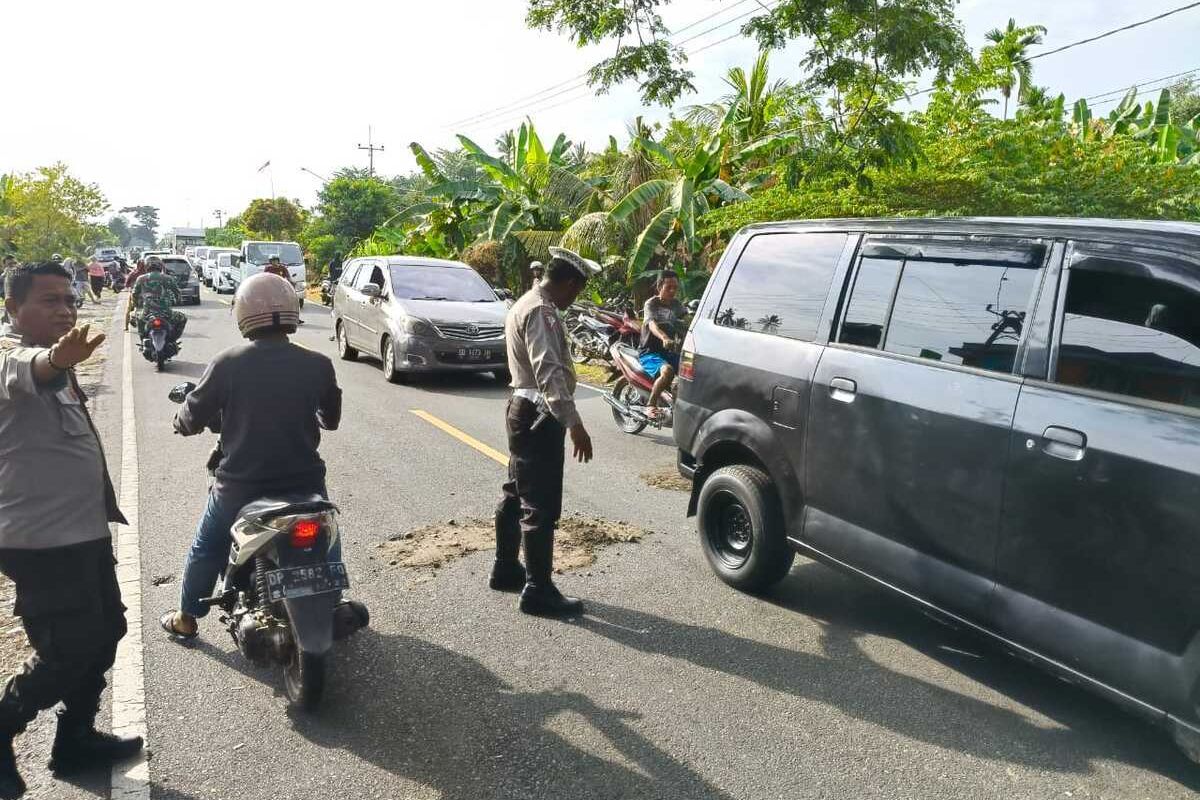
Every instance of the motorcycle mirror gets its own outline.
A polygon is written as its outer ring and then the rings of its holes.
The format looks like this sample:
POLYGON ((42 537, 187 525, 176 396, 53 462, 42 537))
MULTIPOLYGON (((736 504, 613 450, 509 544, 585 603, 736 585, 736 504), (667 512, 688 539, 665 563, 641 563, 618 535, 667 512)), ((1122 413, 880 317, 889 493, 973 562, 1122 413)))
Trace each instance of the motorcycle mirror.
POLYGON ((196 388, 196 384, 191 382, 187 382, 177 385, 171 389, 168 396, 170 401, 179 404, 183 403, 187 396, 196 388))
POLYGON ((700 306, 700 299, 695 299, 688 302, 686 307, 688 312, 694 315, 698 310, 700 306))

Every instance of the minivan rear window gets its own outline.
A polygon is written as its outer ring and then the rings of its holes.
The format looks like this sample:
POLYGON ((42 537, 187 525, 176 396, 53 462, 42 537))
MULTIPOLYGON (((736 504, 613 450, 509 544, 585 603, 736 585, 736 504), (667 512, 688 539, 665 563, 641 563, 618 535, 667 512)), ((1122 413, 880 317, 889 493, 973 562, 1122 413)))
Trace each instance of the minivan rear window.
POLYGON ((807 341, 814 339, 833 275, 847 240, 846 233, 784 233, 755 235, 749 242, 739 258, 714 319, 717 325, 807 341))
POLYGON ((1164 269, 1152 262, 1141 262, 1136 258, 1083 258, 1071 265, 1056 376, 1057 382, 1122 395, 1200 409, 1200 277, 1186 269, 1164 269))

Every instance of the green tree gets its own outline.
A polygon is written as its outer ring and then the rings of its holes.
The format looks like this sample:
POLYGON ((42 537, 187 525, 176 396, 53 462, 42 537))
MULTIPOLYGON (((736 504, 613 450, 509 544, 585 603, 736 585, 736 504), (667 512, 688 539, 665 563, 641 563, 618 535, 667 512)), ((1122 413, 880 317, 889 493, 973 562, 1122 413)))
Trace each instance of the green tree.
POLYGON ((127 247, 132 239, 132 234, 128 220, 123 216, 119 215, 115 215, 107 222, 107 227, 121 247, 127 247))
POLYGON ((250 238, 240 216, 234 216, 225 220, 223 227, 205 228, 205 243, 210 246, 219 247, 239 247, 243 240, 250 238))
POLYGON ((1010 18, 1005 29, 994 28, 985 34, 985 38, 992 44, 984 48, 981 60, 986 68, 990 66, 999 73, 998 87, 1004 99, 1003 119, 1008 119, 1008 107, 1014 88, 1018 88, 1018 99, 1023 96, 1032 83, 1032 68, 1027 52, 1029 47, 1041 44, 1047 29, 1040 25, 1017 27, 1015 19, 1010 18))
POLYGON ((297 237, 305 222, 305 212, 299 204, 285 198, 255 198, 240 216, 242 222, 248 232, 274 240, 285 239, 289 240, 297 237))
POLYGON ((336 177, 321 188, 318 209, 324 223, 321 235, 333 235, 348 244, 365 239, 399 211, 400 198, 394 187, 378 179, 355 177, 336 177))
POLYGON ((153 206, 145 205, 129 206, 119 209, 121 214, 132 214, 136 223, 131 228, 131 240, 135 238, 150 243, 155 243, 157 239, 157 229, 159 225, 158 213, 159 209, 153 206))
POLYGON ((103 194, 95 184, 85 183, 70 175, 65 164, 59 163, 28 173, 11 176, 11 185, 7 192, 8 222, 6 226, 17 251, 24 259, 33 260, 49 258, 55 251, 64 254, 83 254, 98 244, 110 241, 111 236, 106 228, 94 221, 108 206, 103 194))

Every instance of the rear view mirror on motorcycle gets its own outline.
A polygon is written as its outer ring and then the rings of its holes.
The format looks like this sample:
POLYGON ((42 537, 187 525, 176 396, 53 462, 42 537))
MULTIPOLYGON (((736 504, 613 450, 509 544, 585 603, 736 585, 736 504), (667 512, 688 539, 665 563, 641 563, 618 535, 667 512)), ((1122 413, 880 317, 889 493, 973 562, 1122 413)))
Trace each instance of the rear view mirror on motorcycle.
POLYGON ((187 382, 177 385, 171 389, 168 396, 170 401, 178 404, 182 404, 188 395, 196 388, 196 384, 192 382, 187 382))
POLYGON ((698 310, 700 306, 700 299, 695 299, 690 301, 686 304, 686 308, 689 314, 695 314, 698 310))

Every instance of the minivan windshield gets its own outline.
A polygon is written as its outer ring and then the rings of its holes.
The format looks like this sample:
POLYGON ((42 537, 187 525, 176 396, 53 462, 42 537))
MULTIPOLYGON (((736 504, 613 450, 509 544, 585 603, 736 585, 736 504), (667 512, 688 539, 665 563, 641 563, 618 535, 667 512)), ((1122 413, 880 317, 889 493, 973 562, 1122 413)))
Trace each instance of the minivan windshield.
POLYGON ((272 256, 279 256, 283 264, 291 266, 300 266, 303 262, 301 250, 297 244, 288 242, 263 242, 246 244, 247 260, 253 265, 266 265, 272 256))
POLYGON ((453 267, 396 265, 391 267, 391 279, 393 292, 398 299, 455 301, 462 302, 492 302, 497 300, 494 290, 473 270, 453 267))

